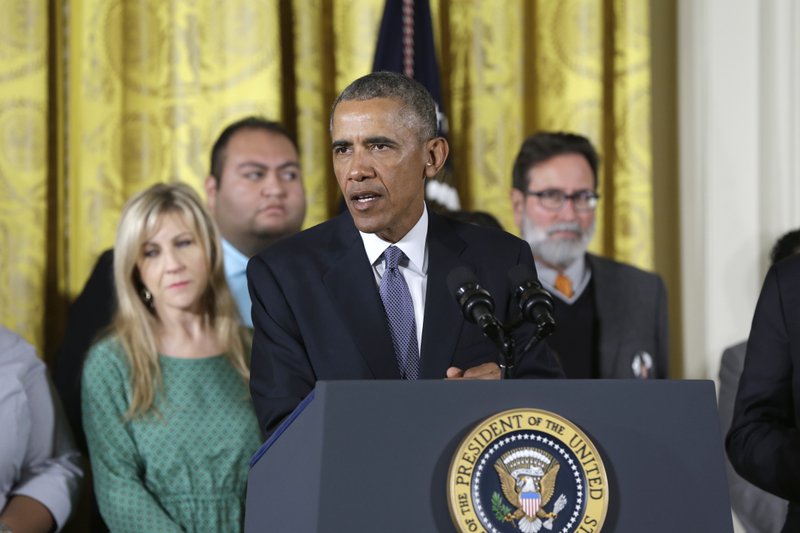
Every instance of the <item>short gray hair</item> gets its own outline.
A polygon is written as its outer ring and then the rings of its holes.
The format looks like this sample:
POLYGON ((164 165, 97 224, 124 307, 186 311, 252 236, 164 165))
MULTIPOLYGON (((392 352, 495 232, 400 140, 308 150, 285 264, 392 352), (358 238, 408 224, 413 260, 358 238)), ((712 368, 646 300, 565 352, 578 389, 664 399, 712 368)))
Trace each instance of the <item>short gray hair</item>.
POLYGON ((411 113, 412 118, 423 142, 432 139, 437 136, 437 117, 435 101, 425 87, 418 82, 402 74, 394 72, 383 71, 372 73, 355 80, 343 90, 334 102, 331 109, 330 122, 331 130, 333 123, 333 117, 339 103, 343 101, 360 101, 381 98, 387 98, 399 100, 411 113))

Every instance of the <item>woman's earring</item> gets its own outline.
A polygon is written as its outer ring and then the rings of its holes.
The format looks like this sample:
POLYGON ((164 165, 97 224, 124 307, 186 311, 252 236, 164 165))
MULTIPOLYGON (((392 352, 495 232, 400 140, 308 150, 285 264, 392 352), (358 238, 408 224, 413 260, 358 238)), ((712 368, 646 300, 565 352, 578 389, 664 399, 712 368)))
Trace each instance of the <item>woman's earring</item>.
POLYGON ((147 288, 143 288, 142 291, 142 297, 144 301, 148 306, 152 307, 153 303, 152 301, 153 299, 152 295, 147 288))

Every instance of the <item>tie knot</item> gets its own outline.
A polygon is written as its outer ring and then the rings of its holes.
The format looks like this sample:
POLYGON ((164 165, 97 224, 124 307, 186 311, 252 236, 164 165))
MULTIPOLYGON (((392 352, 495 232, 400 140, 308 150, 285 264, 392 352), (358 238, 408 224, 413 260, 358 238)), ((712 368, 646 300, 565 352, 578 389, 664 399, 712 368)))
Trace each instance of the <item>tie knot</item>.
POLYGON ((406 257, 402 250, 397 247, 393 245, 387 248, 384 252, 385 265, 386 269, 397 268, 398 264, 406 257))

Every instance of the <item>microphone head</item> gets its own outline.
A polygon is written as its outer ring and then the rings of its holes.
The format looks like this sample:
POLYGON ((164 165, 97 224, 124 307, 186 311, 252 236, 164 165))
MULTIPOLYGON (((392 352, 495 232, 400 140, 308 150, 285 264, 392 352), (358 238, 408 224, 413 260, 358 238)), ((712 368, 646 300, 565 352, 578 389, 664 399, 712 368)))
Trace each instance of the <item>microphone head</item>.
POLYGON ((476 321, 474 312, 477 306, 484 306, 490 313, 494 311, 494 302, 492 297, 489 292, 482 288, 478 283, 474 274, 468 267, 460 266, 452 270, 448 275, 446 281, 449 290, 455 297, 462 311, 462 313, 467 320, 474 323, 476 321))
POLYGON ((533 268, 530 264, 517 264, 508 271, 508 277, 518 301, 520 309, 525 320, 535 323, 539 329, 538 335, 542 338, 554 331, 556 324, 552 315, 554 311, 554 303, 551 295, 540 284, 533 268))
POLYGON ((517 264, 508 271, 507 276, 516 295, 519 297, 523 291, 533 285, 540 286, 538 279, 531 264, 517 264))
POLYGON ((461 298, 458 294, 459 289, 470 284, 474 285, 478 285, 477 279, 471 269, 465 266, 459 266, 450 271, 446 279, 447 286, 450 293, 456 295, 456 298, 461 298))

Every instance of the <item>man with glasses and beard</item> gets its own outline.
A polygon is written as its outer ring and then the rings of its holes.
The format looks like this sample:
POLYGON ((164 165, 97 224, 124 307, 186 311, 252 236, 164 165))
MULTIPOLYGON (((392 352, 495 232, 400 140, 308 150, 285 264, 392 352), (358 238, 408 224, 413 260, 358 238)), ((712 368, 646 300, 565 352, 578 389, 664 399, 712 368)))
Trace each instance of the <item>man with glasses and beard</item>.
POLYGON ((543 286, 555 296, 556 332, 546 340, 558 356, 568 378, 667 378, 669 365, 667 307, 665 286, 660 277, 629 265, 596 256, 587 252, 595 227, 595 210, 598 200, 598 155, 588 139, 577 134, 540 132, 525 140, 515 161, 511 198, 515 219, 523 237, 531 246, 538 274, 543 286))

